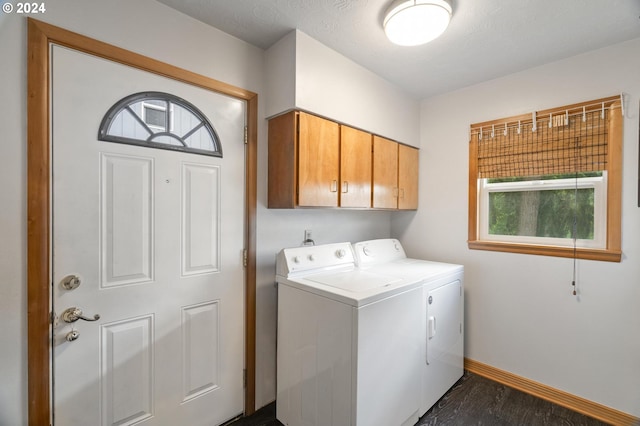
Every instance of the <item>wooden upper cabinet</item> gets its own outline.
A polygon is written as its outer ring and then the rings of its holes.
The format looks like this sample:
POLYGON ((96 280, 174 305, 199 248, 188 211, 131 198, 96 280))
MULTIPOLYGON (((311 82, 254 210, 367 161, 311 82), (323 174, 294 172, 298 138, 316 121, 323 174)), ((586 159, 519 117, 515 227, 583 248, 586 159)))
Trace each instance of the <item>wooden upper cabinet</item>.
POLYGON ((296 205, 297 177, 296 157, 297 151, 296 143, 297 137, 297 113, 293 111, 268 120, 268 208, 291 208, 296 205))
POLYGON ((416 209, 418 193, 418 150, 378 136, 310 114, 298 111, 292 111, 269 120, 268 135, 268 208, 327 207, 394 209, 416 209))
POLYGON ((342 125, 340 129, 340 207, 363 208, 367 208, 371 207, 372 163, 372 134, 346 126, 342 125))
POLYGON ((299 116, 298 157, 298 206, 338 207, 339 166, 339 149, 340 145, 339 127, 337 123, 312 115, 300 112, 299 116))
POLYGON ((418 192, 419 170, 419 153, 418 149, 404 145, 398 145, 398 184, 399 190, 398 209, 414 210, 418 208, 418 192))
POLYGON ((373 200, 372 204, 373 208, 394 209, 418 209, 418 149, 395 142, 378 136, 373 136, 373 200))
POLYGON ((268 208, 315 207, 338 207, 339 167, 339 124, 302 112, 292 111, 269 120, 268 141, 268 208))
POLYGON ((372 208, 381 208, 396 209, 398 206, 398 143, 375 135, 373 137, 373 193, 372 208))

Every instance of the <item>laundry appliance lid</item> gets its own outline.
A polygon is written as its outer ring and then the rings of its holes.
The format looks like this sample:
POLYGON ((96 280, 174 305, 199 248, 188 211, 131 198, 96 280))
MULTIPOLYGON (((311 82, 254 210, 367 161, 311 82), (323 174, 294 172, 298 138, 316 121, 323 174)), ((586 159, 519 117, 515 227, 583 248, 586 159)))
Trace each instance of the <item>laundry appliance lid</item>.
POLYGON ((307 280, 348 291, 357 292, 361 292, 383 287, 387 287, 402 281, 400 278, 384 275, 377 274, 360 270, 352 270, 354 271, 327 274, 315 275, 307 277, 307 280))

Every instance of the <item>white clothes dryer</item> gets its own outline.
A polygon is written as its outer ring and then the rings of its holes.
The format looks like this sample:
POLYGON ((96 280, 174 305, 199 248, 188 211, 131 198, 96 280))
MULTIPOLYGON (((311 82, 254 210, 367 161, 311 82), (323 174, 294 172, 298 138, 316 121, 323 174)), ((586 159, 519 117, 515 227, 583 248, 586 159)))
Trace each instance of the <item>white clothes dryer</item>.
POLYGON ((422 289, 420 297, 420 317, 419 321, 421 361, 420 367, 421 385, 420 408, 420 417, 439 400, 463 375, 464 319, 464 267, 460 265, 408 258, 400 242, 395 239, 379 239, 360 242, 353 245, 359 269, 370 273, 395 276, 410 282, 420 282, 422 289))
POLYGON ((356 268, 354 254, 350 242, 284 249, 277 255, 276 278, 278 285, 277 393, 276 418, 285 425, 350 426, 413 426, 419 419, 420 375, 415 374, 421 363, 420 330, 416 325, 420 321, 422 282, 409 281, 393 275, 376 273, 356 268))

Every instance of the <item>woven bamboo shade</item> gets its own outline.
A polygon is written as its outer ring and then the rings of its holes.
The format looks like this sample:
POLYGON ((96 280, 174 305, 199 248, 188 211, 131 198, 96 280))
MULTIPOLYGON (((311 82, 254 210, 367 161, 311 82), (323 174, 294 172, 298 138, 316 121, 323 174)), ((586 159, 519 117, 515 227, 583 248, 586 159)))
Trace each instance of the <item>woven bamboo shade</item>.
POLYGON ((587 103, 579 107, 571 106, 534 114, 528 120, 498 119, 490 124, 471 125, 471 140, 477 144, 477 178, 525 177, 607 170, 608 158, 608 137, 611 104, 620 98, 614 97, 587 103))

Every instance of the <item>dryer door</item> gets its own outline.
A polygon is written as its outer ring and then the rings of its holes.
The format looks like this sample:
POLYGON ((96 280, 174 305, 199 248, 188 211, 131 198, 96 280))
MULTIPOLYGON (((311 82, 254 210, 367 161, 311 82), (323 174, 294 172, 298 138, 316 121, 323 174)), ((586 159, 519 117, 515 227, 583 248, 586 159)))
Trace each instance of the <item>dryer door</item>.
POLYGON ((459 355, 453 352, 459 341, 462 337, 462 287, 460 281, 457 280, 428 291, 426 300, 427 326, 427 364, 430 365, 437 362, 447 362, 446 358, 459 355))
POLYGON ((424 414, 463 374, 463 301, 462 282, 457 279, 435 288, 425 285, 424 297, 426 321, 424 329, 426 342, 425 366, 423 371, 422 388, 422 395, 420 415, 424 414))

